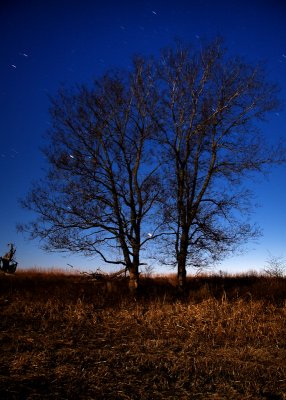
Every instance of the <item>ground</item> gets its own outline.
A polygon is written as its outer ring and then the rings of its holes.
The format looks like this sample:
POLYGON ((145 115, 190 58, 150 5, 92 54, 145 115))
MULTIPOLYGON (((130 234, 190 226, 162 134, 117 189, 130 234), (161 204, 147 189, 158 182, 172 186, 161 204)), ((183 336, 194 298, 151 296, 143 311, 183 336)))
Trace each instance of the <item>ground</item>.
POLYGON ((104 283, 93 282, 82 276, 53 273, 17 273, 13 275, 1 274, 0 279, 1 334, 0 397, 4 399, 155 399, 286 399, 286 295, 286 280, 262 277, 206 277, 190 279, 186 296, 182 299, 177 297, 172 280, 165 277, 143 280, 141 294, 135 298, 128 295, 123 281, 112 290, 107 291, 104 283))

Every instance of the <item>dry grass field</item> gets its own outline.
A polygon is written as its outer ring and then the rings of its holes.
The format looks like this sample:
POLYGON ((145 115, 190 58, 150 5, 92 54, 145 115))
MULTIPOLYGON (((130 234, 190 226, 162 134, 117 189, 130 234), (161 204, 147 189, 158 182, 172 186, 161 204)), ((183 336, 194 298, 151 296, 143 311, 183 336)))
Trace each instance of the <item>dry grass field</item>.
POLYGON ((0 274, 1 346, 0 381, 0 399, 144 399, 286 399, 286 279, 252 275, 244 276, 206 276, 189 278, 187 294, 183 298, 177 299, 173 278, 169 277, 143 278, 141 294, 135 299, 128 295, 127 282, 119 281, 107 290, 106 284, 94 282, 81 275, 70 275, 58 272, 17 271, 14 275, 0 274))

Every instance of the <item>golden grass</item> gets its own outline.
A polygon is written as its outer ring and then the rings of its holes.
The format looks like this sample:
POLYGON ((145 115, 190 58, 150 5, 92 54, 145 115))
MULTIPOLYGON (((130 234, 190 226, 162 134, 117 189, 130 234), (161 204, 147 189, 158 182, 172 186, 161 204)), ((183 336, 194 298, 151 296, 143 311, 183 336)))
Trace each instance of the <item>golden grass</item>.
MULTIPOLYGON (((88 281, 85 277, 65 274, 17 273, 13 276, 0 275, 1 333, 0 398, 13 399, 195 399, 286 399, 286 295, 286 280, 261 277, 241 276, 224 278, 207 276, 190 279, 188 292, 184 299, 177 300, 172 280, 167 277, 143 278, 141 295, 136 299, 130 297, 126 290, 107 292, 104 284, 88 281)), ((125 287, 126 282, 121 281, 119 285, 125 287)))

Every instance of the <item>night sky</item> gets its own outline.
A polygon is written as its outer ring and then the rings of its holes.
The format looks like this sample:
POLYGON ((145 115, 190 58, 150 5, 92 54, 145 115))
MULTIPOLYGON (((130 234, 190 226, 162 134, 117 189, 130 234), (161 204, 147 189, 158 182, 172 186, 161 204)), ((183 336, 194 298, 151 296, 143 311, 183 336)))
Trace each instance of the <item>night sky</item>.
MULTIPOLYGON (((265 61, 269 80, 279 83, 281 90, 280 97, 285 105, 286 92, 286 2, 282 0, 230 1, 203 0, 191 1, 77 1, 24 1, 2 0, 0 7, 0 38, 1 44, 0 67, 0 182, 1 186, 0 209, 0 255, 7 251, 7 243, 12 242, 16 244, 19 267, 54 267, 67 268, 67 262, 89 271, 103 265, 95 259, 88 261, 82 257, 45 253, 39 249, 39 243, 29 241, 16 231, 16 223, 31 220, 32 215, 20 207, 19 198, 24 197, 33 182, 44 174, 45 160, 40 150, 44 143, 44 135, 49 127, 48 97, 55 94, 60 85, 71 86, 77 83, 89 83, 105 71, 115 67, 128 68, 133 54, 157 55, 162 48, 173 44, 176 37, 188 42, 197 42, 203 39, 211 39, 218 35, 223 36, 227 47, 231 53, 240 55, 250 62, 265 61)), ((286 257, 286 194, 285 181, 286 165, 273 170, 265 180, 262 176, 252 184, 257 205, 252 220, 260 225, 265 235, 257 242, 247 245, 248 252, 243 255, 227 259, 218 269, 230 272, 262 269, 269 254, 286 257)), ((270 116, 262 128, 269 140, 286 139, 286 108, 270 116)))

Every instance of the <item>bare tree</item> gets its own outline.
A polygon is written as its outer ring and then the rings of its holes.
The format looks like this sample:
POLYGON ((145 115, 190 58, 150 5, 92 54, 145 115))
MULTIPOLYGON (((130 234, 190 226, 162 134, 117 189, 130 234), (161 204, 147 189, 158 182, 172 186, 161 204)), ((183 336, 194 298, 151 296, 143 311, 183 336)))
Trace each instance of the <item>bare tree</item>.
POLYGON ((264 268, 264 272, 269 276, 271 277, 280 278, 284 276, 286 271, 286 262, 283 256, 275 256, 271 254, 269 254, 269 256, 267 260, 266 261, 267 266, 264 268))
POLYGON ((246 64, 238 58, 228 57, 219 39, 196 51, 179 43, 175 49, 169 48, 163 52, 158 64, 156 82, 160 103, 152 116, 160 129, 159 142, 163 152, 166 171, 167 186, 169 193, 165 205, 165 220, 169 226, 169 231, 173 235, 165 237, 165 249, 169 250, 169 261, 178 267, 178 286, 183 289, 186 279, 186 269, 188 265, 199 266, 218 260, 258 233, 256 228, 248 224, 247 217, 249 209, 250 193, 242 187, 245 179, 262 170, 266 166, 282 159, 279 154, 266 146, 259 131, 255 128, 255 123, 263 120, 266 114, 277 107, 276 87, 266 81, 262 67, 246 64))
POLYGON ((148 241, 154 240, 160 233, 160 220, 151 217, 162 193, 158 178, 158 161, 153 150, 154 124, 150 117, 149 108, 155 108, 156 98, 152 81, 152 65, 138 58, 134 63, 134 71, 128 74, 110 73, 94 83, 92 88, 82 86, 73 91, 61 90, 56 98, 52 99, 51 114, 53 126, 48 135, 49 145, 44 151, 50 166, 47 176, 36 184, 23 202, 23 206, 35 212, 37 216, 35 221, 19 228, 31 232, 31 237, 43 239, 47 250, 80 252, 99 255, 104 262, 124 265, 130 274, 130 289, 136 290, 139 282, 139 267, 142 262, 140 256, 148 241))
POLYGON ((262 67, 246 64, 238 58, 229 57, 218 39, 196 51, 180 44, 174 49, 165 49, 158 61, 135 59, 133 73, 120 75, 107 74, 91 88, 81 87, 75 92, 62 91, 52 102, 51 112, 53 127, 49 135, 50 145, 45 151, 50 165, 50 170, 45 180, 36 184, 22 204, 37 213, 38 219, 22 228, 31 232, 32 238, 38 237, 45 240, 47 249, 75 251, 99 255, 104 262, 124 265, 130 271, 130 287, 134 289, 138 286, 141 255, 149 241, 162 237, 164 260, 177 266, 179 288, 185 287, 187 265, 199 267, 219 260, 242 243, 258 234, 258 230, 247 222, 247 214, 250 209, 250 192, 243 187, 245 180, 274 162, 282 161, 284 157, 266 146, 255 124, 278 106, 276 87, 266 81, 262 67), (113 255, 119 250, 118 259, 113 255))

